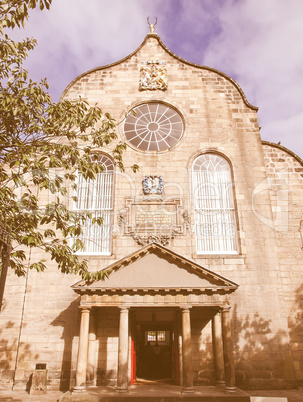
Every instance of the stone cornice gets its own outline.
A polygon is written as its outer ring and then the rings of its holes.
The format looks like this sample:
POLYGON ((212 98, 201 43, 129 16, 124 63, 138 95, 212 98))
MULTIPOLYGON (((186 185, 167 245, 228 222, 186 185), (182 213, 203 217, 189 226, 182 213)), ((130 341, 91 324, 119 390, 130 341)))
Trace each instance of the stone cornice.
POLYGON ((221 295, 232 292, 236 289, 235 286, 217 286, 198 288, 186 288, 182 287, 178 288, 168 288, 166 287, 150 288, 89 288, 84 285, 82 286, 80 285, 73 289, 78 294, 100 294, 98 295, 107 294, 117 294, 121 295, 126 294, 132 295, 137 294, 145 295, 143 294, 174 294, 210 294, 208 295, 216 294, 221 295))

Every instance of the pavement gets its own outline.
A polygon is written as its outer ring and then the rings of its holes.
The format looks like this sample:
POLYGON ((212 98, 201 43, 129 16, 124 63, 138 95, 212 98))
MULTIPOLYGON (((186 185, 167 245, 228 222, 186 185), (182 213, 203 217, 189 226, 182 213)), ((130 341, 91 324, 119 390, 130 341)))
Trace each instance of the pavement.
MULTIPOLYGON (((288 402, 303 402, 303 389, 290 389, 288 390, 251 390, 245 391, 251 396, 261 396, 269 398, 275 398, 273 397, 279 398, 283 398, 283 397, 288 399, 288 402)), ((272 402, 269 399, 268 402, 272 402)))
POLYGON ((0 401, 3 402, 24 402, 28 401, 37 402, 43 401, 48 402, 57 402, 59 398, 63 393, 60 391, 48 391, 47 394, 43 395, 30 395, 28 392, 24 391, 16 391, 0 390, 0 401))
MULTIPOLYGON (((41 395, 30 395, 25 391, 19 391, 0 390, 0 402, 26 402, 30 401, 35 402, 57 402, 59 398, 64 394, 60 391, 48 391, 47 394, 41 395)), ((288 399, 288 402, 303 402, 303 389, 292 389, 290 390, 246 390, 245 392, 251 396, 258 397, 256 396, 270 398, 268 402, 274 402, 274 398, 286 398, 288 399)), ((279 399, 275 399, 278 401, 279 402, 279 399)), ((265 399, 264 402, 267 402, 265 399)))

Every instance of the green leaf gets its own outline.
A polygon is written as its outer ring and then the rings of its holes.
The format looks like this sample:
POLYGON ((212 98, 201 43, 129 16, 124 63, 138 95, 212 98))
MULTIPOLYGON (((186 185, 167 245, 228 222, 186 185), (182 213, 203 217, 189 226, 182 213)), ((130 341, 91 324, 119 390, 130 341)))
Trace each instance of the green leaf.
MULTIPOLYGON (((0 5, 1 18, 0 30, 6 26, 6 33, 0 37, 0 108, 1 112, 0 127, 0 215, 6 226, 10 242, 13 246, 10 256, 10 266, 18 276, 24 275, 28 267, 42 273, 46 268, 43 261, 31 263, 28 258, 30 249, 36 249, 55 261, 60 271, 66 274, 76 274, 88 280, 105 277, 107 273, 90 273, 87 261, 77 257, 76 252, 84 248, 81 239, 82 229, 88 219, 92 224, 103 225, 103 219, 94 217, 91 212, 73 211, 73 201, 77 202, 77 170, 81 173, 85 179, 94 180, 103 169, 94 150, 108 152, 110 146, 116 166, 124 171, 123 153, 126 149, 126 143, 117 143, 116 122, 109 113, 105 113, 95 104, 92 108, 88 102, 81 99, 73 100, 62 100, 58 103, 53 102, 48 92, 49 84, 45 78, 37 82, 31 79, 24 65, 29 53, 37 44, 37 40, 28 38, 19 42, 12 40, 8 31, 16 26, 23 27, 32 9, 39 8, 44 12, 50 8, 51 0, 20 0, 5 2, 5 8, 0 5)), ((137 171, 139 166, 133 165, 132 170, 137 171)))

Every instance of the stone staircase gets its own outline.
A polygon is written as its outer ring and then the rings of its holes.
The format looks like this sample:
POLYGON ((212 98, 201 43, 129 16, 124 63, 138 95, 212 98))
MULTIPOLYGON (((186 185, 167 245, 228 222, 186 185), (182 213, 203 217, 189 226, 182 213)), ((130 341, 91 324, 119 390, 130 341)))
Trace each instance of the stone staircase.
POLYGON ((59 402, 128 402, 132 401, 139 402, 192 402, 190 401, 199 402, 250 402, 250 396, 245 392, 238 389, 233 394, 228 394, 224 392, 224 388, 212 387, 195 387, 195 394, 181 394, 182 388, 178 386, 165 384, 158 384, 156 385, 134 385, 129 387, 129 392, 121 394, 116 392, 115 387, 94 387, 88 388, 84 393, 73 393, 69 391, 64 394, 60 397, 59 402))

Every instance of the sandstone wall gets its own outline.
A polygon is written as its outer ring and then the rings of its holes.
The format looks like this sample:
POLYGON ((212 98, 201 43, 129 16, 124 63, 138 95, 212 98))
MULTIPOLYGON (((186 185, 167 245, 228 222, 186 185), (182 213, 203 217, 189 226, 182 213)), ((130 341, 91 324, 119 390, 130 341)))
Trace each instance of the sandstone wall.
MULTIPOLYGON (((167 247, 238 283, 240 287, 231 298, 234 349, 237 373, 237 384, 241 387, 274 387, 296 386, 303 378, 303 345, 301 333, 302 253, 298 229, 302 211, 303 180, 302 175, 302 162, 281 148, 261 142, 256 108, 250 105, 237 85, 230 78, 219 72, 184 62, 166 49, 155 35, 148 35, 145 42, 134 54, 118 63, 88 72, 74 80, 62 95, 66 99, 85 98, 92 106, 96 103, 117 120, 119 140, 124 140, 123 121, 125 114, 133 107, 145 101, 162 101, 178 109, 183 116, 185 128, 183 137, 173 149, 162 153, 145 153, 129 147, 124 155, 125 173, 116 171, 113 222, 112 256, 87 256, 91 270, 98 270, 134 251, 140 247, 132 237, 124 234, 124 228, 119 221, 119 212, 126 208, 126 200, 142 198, 142 178, 147 175, 161 175, 164 179, 164 200, 180 199, 183 209, 188 211, 190 224, 185 233, 174 238, 167 247), (236 255, 197 255, 195 244, 191 170, 195 157, 206 152, 216 152, 229 159, 233 172, 240 254, 236 255), (151 59, 165 62, 168 74, 168 90, 139 91, 140 66, 151 59), (282 189, 281 195, 271 188, 267 179, 274 179, 282 189), (129 167, 135 162, 141 167, 136 175, 129 167)), ((75 368, 79 330, 78 299, 70 287, 78 278, 60 275, 53 263, 48 263, 48 272, 41 274, 29 272, 27 280, 9 275, 5 292, 5 308, 0 317, 2 346, 1 353, 2 384, 10 384, 14 375, 17 383, 24 388, 37 361, 48 363, 50 386, 65 388, 72 383, 75 368)), ((113 357, 117 347, 117 312, 100 313, 97 333, 98 343, 98 383, 103 384, 104 377, 112 380, 117 368, 113 357)), ((209 340, 210 328, 199 328, 196 316, 192 322, 194 333, 193 342, 195 379, 201 383, 212 383, 214 376, 209 340)), ((101 151, 109 153, 114 144, 101 151)), ((33 258, 38 258, 34 251, 33 258)))

